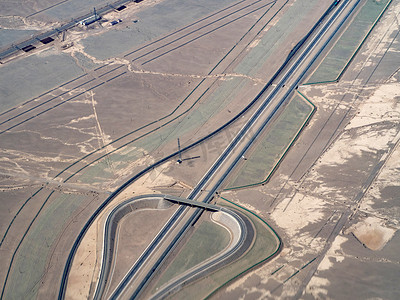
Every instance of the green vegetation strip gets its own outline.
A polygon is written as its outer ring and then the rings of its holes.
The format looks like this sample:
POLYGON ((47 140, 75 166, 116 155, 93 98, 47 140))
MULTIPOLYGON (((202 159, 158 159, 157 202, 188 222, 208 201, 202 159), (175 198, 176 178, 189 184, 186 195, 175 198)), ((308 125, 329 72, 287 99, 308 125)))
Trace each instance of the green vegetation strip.
POLYGON ((343 34, 339 40, 322 62, 306 84, 317 84, 333 82, 337 82, 341 77, 375 26, 392 1, 393 0, 382 0, 378 1, 374 0, 368 0, 356 16, 353 21, 343 34))
POLYGON ((301 96, 297 95, 292 99, 288 105, 275 122, 273 126, 268 132, 261 142, 245 163, 235 178, 231 182, 226 190, 229 190, 254 186, 267 182, 275 170, 310 118, 315 110, 315 107, 309 100, 299 93, 301 96))
POLYGON ((158 288, 172 279, 207 259, 219 253, 229 245, 230 238, 230 234, 225 228, 210 221, 205 221, 200 225, 172 263, 166 270, 158 282, 156 286, 158 288))
POLYGON ((204 299, 209 297, 226 284, 236 279, 253 268, 270 259, 280 251, 282 243, 276 232, 261 218, 249 210, 225 198, 221 197, 221 199, 225 201, 222 204, 219 199, 217 204, 235 208, 239 210, 250 218, 254 225, 256 236, 254 243, 246 254, 242 258, 211 274, 185 287, 177 293, 170 296, 171 299, 204 299))

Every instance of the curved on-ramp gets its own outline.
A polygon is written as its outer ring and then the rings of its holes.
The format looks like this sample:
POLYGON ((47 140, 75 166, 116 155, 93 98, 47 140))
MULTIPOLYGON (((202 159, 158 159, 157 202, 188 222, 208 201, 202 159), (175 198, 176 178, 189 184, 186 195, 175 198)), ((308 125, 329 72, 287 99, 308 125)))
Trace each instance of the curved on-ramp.
POLYGON ((174 278, 163 286, 154 294, 149 298, 152 300, 157 299, 161 299, 180 290, 183 286, 220 268, 240 258, 244 254, 245 254, 252 244, 255 234, 253 226, 248 217, 238 212, 236 212, 222 207, 220 213, 224 214, 233 221, 230 225, 236 228, 230 228, 232 233, 232 237, 230 245, 221 252, 205 261, 193 267, 174 278))
MULTIPOLYGON (((151 299, 156 299, 167 295, 179 290, 182 286, 191 282, 241 257, 247 250, 252 243, 255 235, 253 226, 250 220, 244 215, 226 208, 214 206, 219 209, 218 214, 223 214, 225 218, 225 222, 221 221, 226 227, 230 226, 231 236, 231 242, 224 250, 203 262, 174 278, 166 284, 151 297, 151 299)), ((104 227, 104 236, 100 271, 94 295, 94 299, 101 299, 106 296, 111 280, 115 254, 117 247, 117 241, 116 236, 119 222, 124 216, 137 210, 145 208, 156 209, 166 209, 172 206, 173 202, 168 201, 166 195, 153 194, 155 195, 145 195, 134 197, 123 202, 116 206, 108 215, 104 227)), ((110 298, 114 299, 119 297, 121 293, 121 289, 117 287, 112 294, 110 298)), ((132 272, 128 272, 121 282, 126 281, 126 276, 132 272)))
MULTIPOLYGON (((302 62, 306 64, 298 73, 289 86, 285 88, 286 93, 278 103, 270 115, 262 125, 266 124, 272 117, 285 100, 296 87, 319 56, 349 17, 360 2, 362 0, 355 0, 354 4, 339 23, 334 28, 332 33, 327 34, 331 26, 338 18, 343 10, 352 1, 348 0, 344 0, 340 5, 337 0, 332 4, 324 16, 325 17, 333 11, 335 6, 339 8, 332 15, 313 38, 302 53, 300 53, 298 59, 296 54, 305 42, 304 38, 295 48, 294 53, 291 53, 288 58, 270 81, 250 104, 240 113, 223 126, 212 133, 206 136, 182 150, 186 150, 191 148, 213 135, 217 132, 228 126, 238 119, 241 114, 246 111, 258 101, 264 93, 288 65, 291 60, 295 58, 295 61, 290 69, 279 82, 272 93, 262 104, 254 117, 256 118, 262 113, 269 102, 268 100, 276 95, 278 89, 282 89, 293 74, 299 67, 302 62), (307 63, 304 62, 310 52, 314 50, 315 45, 320 42, 323 44, 315 50, 316 53, 311 57, 307 63), (325 41, 321 41, 324 35, 328 35, 325 41)), ((66 278, 69 272, 70 265, 76 249, 88 227, 97 215, 109 202, 132 182, 156 166, 177 155, 177 153, 173 153, 149 167, 139 173, 124 184, 118 189, 100 206, 96 212, 90 219, 80 233, 71 251, 64 271, 59 294, 59 298, 63 299, 66 283, 66 278)), ((254 136, 254 138, 243 148, 242 152, 246 151, 252 142, 262 130, 263 126, 261 126, 254 136)), ((248 126, 241 131, 238 142, 244 134, 249 128, 251 121, 248 126)), ((311 32, 319 28, 324 18, 321 18, 311 32)), ((231 167, 224 175, 228 174, 235 164, 235 160, 231 167)), ((240 159, 241 155, 238 155, 236 160, 240 159)), ((214 172, 214 166, 210 173, 214 172)), ((222 178, 217 185, 223 181, 222 178)), ((147 283, 144 281, 142 287, 147 283)), ((227 149, 228 154, 231 149, 227 149)), ((200 190, 201 185, 197 186, 200 190)), ((216 166, 220 165, 217 162, 216 166)), ((150 279, 151 273, 148 277, 150 279)))
POLYGON ((143 195, 141 196, 133 197, 121 203, 114 208, 112 210, 108 215, 104 227, 104 236, 102 252, 101 265, 99 276, 95 290, 94 299, 99 299, 105 296, 107 293, 112 275, 112 269, 114 265, 114 258, 117 245, 117 240, 116 236, 118 231, 118 225, 120 220, 125 216, 135 211, 142 209, 167 209, 174 204, 169 203, 163 199, 163 195, 143 195))

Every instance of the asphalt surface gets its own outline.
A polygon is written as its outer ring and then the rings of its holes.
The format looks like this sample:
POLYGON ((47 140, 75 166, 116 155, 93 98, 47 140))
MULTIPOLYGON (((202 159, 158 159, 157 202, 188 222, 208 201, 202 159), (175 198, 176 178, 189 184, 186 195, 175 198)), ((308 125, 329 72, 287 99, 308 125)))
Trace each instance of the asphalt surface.
MULTIPOLYGON (((170 197, 174 203, 177 203, 177 197, 169 196, 160 194, 160 195, 151 194, 134 197, 119 204, 108 214, 104 227, 104 238, 101 261, 102 261, 100 273, 95 292, 94 298, 97 299, 103 298, 106 293, 107 285, 112 277, 112 269, 114 257, 117 247, 117 228, 120 220, 126 215, 139 208, 136 207, 138 205, 148 208, 152 208, 156 209, 159 201, 168 201, 170 197), (140 201, 144 204, 139 204, 140 201), (135 208, 131 206, 136 205, 135 208)), ((240 239, 233 249, 229 249, 228 255, 224 253, 217 257, 219 259, 224 260, 242 249, 245 240, 251 240, 254 235, 249 221, 244 222, 245 216, 239 216, 235 213, 231 211, 221 207, 204 203, 195 204, 195 206, 201 207, 206 210, 219 211, 223 211, 233 216, 241 226, 240 239)), ((190 205, 190 200, 184 202, 184 205, 190 205)), ((202 266, 202 270, 211 267, 211 263, 210 266, 202 266)), ((212 264, 213 265, 217 262, 214 260, 212 264)), ((183 203, 181 200, 179 203, 183 203)), ((189 278, 187 275, 185 278, 189 278)))
MULTIPOLYGON (((288 98, 322 51, 330 41, 351 14, 355 7, 359 2, 358 0, 341 20, 338 25, 331 29, 331 23, 338 18, 339 12, 345 9, 350 1, 341 1, 337 8, 333 4, 330 8, 330 11, 336 10, 318 33, 319 24, 313 28, 314 33, 307 35, 313 39, 303 52, 300 51, 309 40, 303 38, 291 53, 290 57, 284 63, 282 67, 268 84, 252 102, 249 107, 262 98, 266 97, 257 111, 243 128, 239 134, 224 152, 198 185, 189 198, 206 202, 210 200, 224 179, 226 177, 260 133, 265 126, 288 98), (282 77, 270 93, 266 90, 272 85, 271 84, 278 76, 282 77), (207 186, 214 185, 213 189, 207 188, 210 192, 207 194, 201 192, 201 186, 207 186), (289 65, 289 61, 291 66, 289 70, 282 76, 282 71, 289 65), (280 99, 275 105, 269 104, 273 98, 280 99), (318 42, 323 44, 316 49, 314 49, 318 42), (222 164, 229 166, 222 170, 222 164), (234 148, 240 143, 241 147, 234 148), (314 55, 308 55, 313 51, 314 55), (300 69, 299 64, 303 64, 300 69)), ((132 182, 156 166, 174 157, 178 153, 174 153, 140 173, 127 182, 111 195, 109 199, 98 209, 97 213, 114 197, 119 194, 122 190, 132 182)), ((83 229, 77 240, 72 250, 65 269, 62 284, 60 290, 59 298, 63 298, 67 277, 72 259, 80 240, 86 230, 83 229)), ((183 234, 188 224, 197 220, 201 212, 197 211, 189 220, 178 235, 157 262, 159 265, 183 234)), ((184 209, 179 209, 176 215, 171 218, 159 235, 158 243, 166 233, 171 225, 178 221, 184 209)), ((139 286, 144 287, 156 269, 155 264, 150 273, 142 282, 139 286)), ((202 139, 182 150, 184 151, 193 147, 203 141, 202 139)), ((209 136, 204 137, 204 140, 224 128, 223 126, 209 136)), ((234 118, 224 126, 227 126, 238 118, 234 118)), ((90 225, 94 218, 88 222, 86 227, 90 225)), ((157 248, 155 243, 151 250, 157 248)), ((141 265, 146 260, 142 258, 141 265)), ((149 255, 150 251, 145 257, 149 255)))
POLYGON ((148 207, 152 207, 157 208, 157 204, 149 203, 152 201, 157 203, 163 199, 163 195, 143 195, 135 197, 123 202, 115 207, 109 214, 104 225, 104 239, 102 253, 102 262, 99 277, 95 291, 94 299, 98 299, 103 296, 112 275, 111 269, 113 264, 117 241, 116 237, 117 233, 117 228, 120 220, 126 215, 132 212, 132 205, 141 201, 145 201, 148 207))
MULTIPOLYGON (((244 253, 252 243, 254 236, 254 231, 251 223, 246 216, 225 208, 218 207, 218 209, 230 215, 236 220, 240 227, 238 240, 231 246, 211 260, 203 264, 171 283, 160 291, 163 295, 169 293, 183 283, 187 283, 200 277, 205 273, 215 269, 236 259, 244 253)), ((141 201, 158 201, 164 199, 164 195, 144 195, 135 197, 123 202, 113 209, 107 217, 104 227, 104 239, 102 257, 102 264, 99 278, 95 292, 94 299, 99 299, 104 298, 107 285, 112 274, 112 269, 114 253, 117 246, 116 233, 119 221, 127 214, 132 211, 131 204, 141 201)), ((120 287, 117 287, 110 298, 117 298, 117 293, 120 287)))
MULTIPOLYGON (((281 77, 274 88, 260 97, 265 99, 257 110, 214 164, 192 192, 188 198, 199 201, 208 202, 213 198, 214 194, 228 175, 250 147, 265 127, 293 92, 316 60, 356 8, 360 1, 356 1, 351 5, 352 1, 342 1, 336 5, 335 1, 328 10, 324 17, 313 29, 291 52, 289 59, 295 58, 290 67, 281 77), (208 193, 202 193, 205 189, 208 193), (306 44, 310 37, 311 41, 306 44)), ((131 297, 136 298, 152 277, 159 266, 190 226, 199 218, 201 211, 197 209, 188 219, 182 229, 161 254, 140 283, 131 297)), ((185 212, 183 208, 168 222, 159 235, 153 242, 137 264, 136 270, 140 269, 158 247, 160 242, 185 212)), ((120 285, 113 296, 118 297, 128 283, 135 273, 133 271, 120 285)))
POLYGON ((163 298, 171 294, 180 289, 185 285, 232 262, 240 258, 249 248, 252 244, 255 234, 254 229, 249 219, 245 215, 238 212, 234 212, 228 209, 223 208, 220 210, 231 215, 237 220, 240 226, 240 238, 237 243, 211 260, 207 261, 186 273, 176 278, 171 282, 159 290, 156 294, 152 295, 150 299, 158 299, 163 298))

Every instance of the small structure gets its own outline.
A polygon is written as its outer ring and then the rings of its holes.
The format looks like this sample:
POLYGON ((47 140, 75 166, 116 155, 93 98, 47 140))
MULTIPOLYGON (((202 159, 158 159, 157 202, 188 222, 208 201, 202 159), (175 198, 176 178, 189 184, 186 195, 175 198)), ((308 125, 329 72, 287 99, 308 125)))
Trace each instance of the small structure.
POLYGON ((24 52, 28 52, 36 48, 36 47, 32 45, 29 45, 22 48, 22 49, 24 52))
POLYGON ((101 19, 101 18, 97 13, 95 7, 94 10, 93 15, 85 19, 80 21, 79 23, 82 25, 87 26, 101 19))
POLYGON ((211 204, 204 202, 197 201, 189 199, 174 196, 170 195, 164 195, 164 200, 166 200, 181 205, 185 205, 193 207, 197 207, 202 208, 206 210, 214 212, 221 211, 221 207, 211 204))
POLYGON ((112 21, 111 20, 110 25, 113 26, 123 21, 120 19, 117 20, 112 21))
POLYGON ((178 144, 178 148, 179 156, 177 162, 178 164, 182 163, 182 159, 181 152, 180 142, 179 137, 177 140, 178 144))
POLYGON ((61 49, 64 50, 65 50, 73 46, 73 42, 71 42, 61 45, 61 49))
POLYGON ((40 43, 47 44, 51 42, 55 40, 51 37, 47 37, 39 41, 42 42, 40 43))

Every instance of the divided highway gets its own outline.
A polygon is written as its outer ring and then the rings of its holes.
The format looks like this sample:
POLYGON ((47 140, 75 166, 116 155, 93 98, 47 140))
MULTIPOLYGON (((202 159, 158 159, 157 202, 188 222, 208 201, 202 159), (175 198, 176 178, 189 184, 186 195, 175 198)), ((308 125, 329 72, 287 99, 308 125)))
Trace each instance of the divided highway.
MULTIPOLYGON (((178 198, 176 197, 158 194, 151 194, 134 197, 119 204, 108 214, 104 227, 104 237, 102 253, 102 264, 100 272, 100 276, 97 282, 95 298, 104 298, 109 288, 110 281, 108 280, 113 277, 114 255, 118 245, 118 225, 121 219, 126 215, 141 209, 165 209, 177 202, 178 198)), ((231 228, 232 232, 232 238, 231 245, 221 252, 199 266, 197 266, 187 272, 159 291, 159 294, 166 295, 178 285, 184 282, 198 278, 202 274, 223 264, 228 263, 244 253, 252 242, 254 237, 254 231, 250 221, 244 215, 222 207, 194 201, 196 206, 200 207, 204 210, 217 211, 226 214, 236 222, 238 228, 231 228)), ((184 204, 191 206, 190 200, 184 204)), ((110 297, 115 299, 115 296, 110 297)))
MULTIPOLYGON (((282 66, 272 79, 276 85, 273 89, 271 80, 268 84, 251 104, 261 101, 260 105, 230 144, 208 171, 188 197, 189 199, 208 203, 231 171, 254 142, 258 138, 265 127, 282 106, 290 97, 301 81, 319 56, 357 7, 361 0, 343 0, 339 2, 335 0, 327 11, 310 32, 298 43, 282 66)), ((124 297, 138 298, 155 273, 157 269, 190 227, 197 221, 203 210, 199 208, 189 214, 186 207, 181 206, 171 218, 144 252, 114 292, 112 298, 124 297)), ((65 269, 59 295, 60 299, 64 298, 66 281, 73 255, 88 225, 93 221, 94 216, 81 232, 72 250, 65 269)), ((138 176, 143 175, 143 171, 125 184, 112 195, 99 209, 100 210, 138 176)), ((101 293, 96 293, 95 299, 101 298, 101 293)), ((186 148, 193 147, 198 142, 186 148)), ((168 158, 164 158, 160 163, 168 158)))
MULTIPOLYGON (((236 220, 239 226, 239 235, 236 241, 221 253, 218 255, 189 270, 183 274, 180 274, 174 278, 171 282, 163 286, 153 295, 151 295, 150 299, 163 299, 170 294, 183 287, 182 286, 191 282, 234 261, 241 257, 248 249, 252 244, 255 234, 251 221, 243 214, 225 208, 221 208, 221 211, 228 214, 236 220)), ((233 235, 237 234, 232 229, 233 235)))
MULTIPOLYGON (((328 10, 312 30, 293 50, 290 54, 290 62, 286 72, 279 75, 275 87, 271 90, 266 89, 261 96, 262 102, 258 108, 218 159, 208 171, 188 197, 190 199, 207 203, 213 198, 215 193, 232 170, 259 136, 265 127, 282 106, 290 97, 301 81, 319 56, 354 11, 361 0, 344 0, 340 2, 334 1, 328 10)), ((194 224, 203 211, 199 209, 187 216, 187 208, 181 207, 159 233, 114 292, 112 298, 124 297, 135 298, 140 295, 155 273, 157 269, 190 227, 194 224), (125 291, 125 289, 131 290, 135 287, 133 293, 125 291)))

